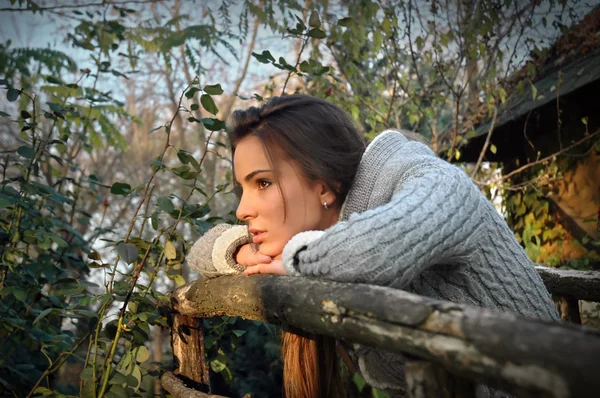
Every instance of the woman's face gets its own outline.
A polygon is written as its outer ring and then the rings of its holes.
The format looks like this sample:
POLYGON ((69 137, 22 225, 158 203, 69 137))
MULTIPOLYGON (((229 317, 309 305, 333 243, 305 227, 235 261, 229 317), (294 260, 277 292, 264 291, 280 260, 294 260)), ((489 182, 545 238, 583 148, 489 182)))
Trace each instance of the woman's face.
POLYGON ((337 219, 336 211, 332 208, 324 209, 323 202, 327 202, 329 206, 333 204, 334 196, 322 183, 309 181, 302 174, 297 164, 278 151, 276 158, 279 181, 275 181, 275 176, 261 141, 255 135, 248 135, 237 144, 234 156, 235 177, 242 189, 241 201, 235 213, 239 219, 248 223, 249 229, 253 236, 253 242, 259 245, 259 251, 267 256, 276 257, 280 256, 286 243, 297 233, 309 230, 323 230, 334 224, 337 219))

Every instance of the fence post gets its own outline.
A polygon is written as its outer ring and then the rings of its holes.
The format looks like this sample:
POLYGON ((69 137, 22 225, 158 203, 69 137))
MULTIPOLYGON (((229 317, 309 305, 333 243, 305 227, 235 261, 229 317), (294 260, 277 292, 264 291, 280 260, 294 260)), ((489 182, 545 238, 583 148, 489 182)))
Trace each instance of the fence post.
POLYGON ((553 300, 559 311, 561 319, 563 321, 577 324, 581 324, 581 321, 579 309, 579 303, 578 299, 570 296, 562 295, 553 295, 553 300))
POLYGON ((404 371, 408 398, 426 398, 430 397, 449 398, 475 398, 474 384, 466 379, 452 375, 441 367, 430 362, 421 360, 414 360, 405 362, 404 371))
POLYGON ((204 345, 203 323, 201 318, 195 318, 175 313, 173 316, 173 326, 171 335, 171 339, 174 361, 176 369, 174 373, 176 375, 185 382, 187 386, 203 392, 210 392, 209 373, 208 365, 206 361, 204 345))

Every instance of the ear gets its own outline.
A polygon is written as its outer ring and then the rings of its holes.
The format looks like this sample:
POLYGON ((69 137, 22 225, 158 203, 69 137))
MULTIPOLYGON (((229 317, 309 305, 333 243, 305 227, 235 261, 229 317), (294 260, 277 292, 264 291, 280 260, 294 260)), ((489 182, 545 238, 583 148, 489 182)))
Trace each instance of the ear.
POLYGON ((336 195, 325 182, 319 181, 317 184, 317 192, 319 196, 320 204, 327 203, 328 208, 334 205, 336 201, 336 195))

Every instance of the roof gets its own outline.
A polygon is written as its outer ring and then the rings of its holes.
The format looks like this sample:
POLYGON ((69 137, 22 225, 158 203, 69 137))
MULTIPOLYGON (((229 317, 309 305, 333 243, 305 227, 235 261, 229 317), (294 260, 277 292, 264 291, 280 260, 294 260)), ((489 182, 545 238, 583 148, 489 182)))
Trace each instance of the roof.
MULTIPOLYGON (((503 87, 508 94, 506 102, 500 106, 494 128, 496 132, 509 123, 523 117, 533 110, 544 106, 556 101, 558 95, 562 98, 575 93, 581 88, 600 81, 600 6, 596 6, 581 22, 573 26, 564 34, 547 50, 547 56, 543 58, 533 56, 522 68, 503 83, 503 87), (528 76, 534 68, 536 72, 533 77, 528 76), (536 67, 531 68, 530 64, 536 67)), ((492 122, 485 103, 470 111, 471 116, 469 122, 463 123, 462 130, 464 135, 473 130, 476 132, 463 147, 463 153, 479 153, 492 122)), ((468 154, 463 160, 470 161, 468 154)), ((511 131, 504 131, 503 134, 511 134, 511 131)))

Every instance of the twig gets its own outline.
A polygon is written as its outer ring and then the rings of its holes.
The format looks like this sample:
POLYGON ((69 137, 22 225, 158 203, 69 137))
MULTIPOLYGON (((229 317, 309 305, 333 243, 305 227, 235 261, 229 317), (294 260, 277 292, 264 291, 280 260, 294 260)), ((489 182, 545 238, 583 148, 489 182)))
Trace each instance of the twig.
POLYGON ((478 170, 482 162, 484 155, 487 150, 488 146, 490 142, 492 133, 494 129, 497 115, 497 106, 495 106, 493 116, 489 130, 483 147, 481 151, 477 162, 475 167, 473 171, 472 170, 471 178, 475 178, 474 177, 478 170))
MULTIPOLYGON (((294 68, 297 72, 297 70, 300 60, 301 55, 305 47, 309 40, 309 36, 307 35, 303 41, 301 48, 298 54, 296 62, 294 68)), ((285 95, 285 90, 289 80, 293 72, 294 71, 289 71, 289 72, 284 83, 284 85, 282 89, 281 95, 285 95)))
POLYGON ((80 345, 91 335, 88 333, 80 339, 78 343, 74 346, 72 350, 63 352, 59 355, 55 361, 51 361, 50 366, 44 372, 37 381, 32 388, 27 396, 27 398, 31 397, 37 388, 44 379, 54 372, 60 368, 69 357, 72 354, 80 347, 80 345), (64 357, 64 359, 60 360, 64 357), (60 361, 60 363, 56 363, 60 361))
POLYGON ((507 174, 497 178, 489 182, 475 181, 476 184, 481 185, 488 185, 497 183, 505 180, 525 170, 534 166, 545 162, 551 159, 556 156, 563 154, 573 148, 589 140, 599 134, 600 134, 600 129, 594 133, 585 137, 573 144, 557 152, 546 157, 533 162, 527 164, 507 174))
POLYGON ((455 117, 454 130, 451 148, 450 149, 450 154, 447 162, 451 162, 454 156, 455 149, 458 133, 459 117, 460 105, 460 101, 462 93, 456 97, 456 112, 455 117))
MULTIPOLYGON (((251 39, 248 47, 248 51, 241 74, 237 80, 235 87, 232 93, 232 97, 229 103, 225 108, 223 115, 225 118, 229 116, 232 108, 235 101, 235 96, 237 95, 242 83, 245 78, 252 55, 255 44, 258 29, 260 25, 260 19, 256 17, 251 39)), ((264 5, 264 0, 259 3, 259 8, 263 9, 264 5)))

